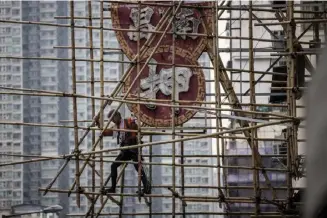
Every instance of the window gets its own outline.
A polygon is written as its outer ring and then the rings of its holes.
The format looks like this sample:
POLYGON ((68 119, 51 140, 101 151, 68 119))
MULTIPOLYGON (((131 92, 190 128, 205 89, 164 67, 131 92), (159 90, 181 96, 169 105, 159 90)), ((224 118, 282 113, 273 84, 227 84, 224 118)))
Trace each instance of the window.
POLYGON ((287 148, 286 144, 280 144, 278 145, 274 145, 273 148, 274 154, 279 155, 286 155, 287 153, 287 148))
POLYGON ((20 14, 20 10, 18 9, 13 9, 12 11, 12 15, 19 15, 20 14))
MULTIPOLYGON (((273 35, 270 37, 274 40, 283 40, 285 39, 285 35, 283 30, 281 31, 273 31, 273 35)), ((286 46, 286 41, 284 42, 279 41, 281 42, 279 42, 275 41, 273 42, 272 43, 272 48, 275 49, 284 49, 286 46)))

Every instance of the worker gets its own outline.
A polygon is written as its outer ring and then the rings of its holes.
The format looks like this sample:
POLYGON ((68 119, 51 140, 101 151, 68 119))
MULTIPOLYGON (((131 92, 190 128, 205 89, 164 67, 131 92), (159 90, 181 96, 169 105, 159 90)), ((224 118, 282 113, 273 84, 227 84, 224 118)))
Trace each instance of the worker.
MULTIPOLYGON (((136 130, 138 129, 138 125, 136 123, 135 119, 131 118, 126 119, 122 119, 121 115, 118 111, 112 110, 108 113, 108 119, 113 115, 112 122, 109 124, 109 129, 105 129, 103 132, 103 136, 117 136, 117 144, 121 146, 121 147, 125 147, 139 144, 136 132, 130 132, 114 131, 110 129, 111 128, 123 129, 136 130)), ((115 161, 127 161, 131 160, 134 162, 138 162, 138 148, 134 148, 126 150, 121 150, 115 161)), ((106 193, 115 193, 116 188, 117 172, 118 167, 123 163, 117 162, 113 162, 111 166, 111 174, 112 186, 108 189, 103 190, 106 193)), ((142 192, 146 194, 150 194, 151 192, 150 184, 147 178, 141 163, 141 179, 143 184, 143 188, 142 192)), ((99 118, 97 116, 95 119, 97 127, 99 127, 99 118)), ((139 164, 134 164, 134 168, 138 173, 139 164)), ((144 157, 141 157, 142 162, 144 157)))

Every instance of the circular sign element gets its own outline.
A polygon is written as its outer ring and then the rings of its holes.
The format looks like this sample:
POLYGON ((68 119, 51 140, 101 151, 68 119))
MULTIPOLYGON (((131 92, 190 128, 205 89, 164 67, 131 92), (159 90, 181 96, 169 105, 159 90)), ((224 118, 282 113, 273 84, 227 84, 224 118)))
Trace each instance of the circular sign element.
MULTIPOLYGON (((126 93, 130 88, 131 90, 128 98, 137 98, 138 93, 142 99, 167 100, 156 103, 163 104, 171 104, 170 101, 172 99, 173 89, 173 81, 174 75, 172 65, 172 46, 166 46, 161 49, 156 51, 150 60, 149 64, 145 66, 139 77, 137 79, 137 66, 134 67, 125 84, 123 93, 126 93)), ((191 66, 199 66, 196 61, 191 59, 191 54, 187 51, 183 49, 175 49, 175 64, 177 65, 175 68, 175 101, 186 101, 174 103, 180 106, 174 109, 175 119, 175 125, 177 126, 183 124, 194 116, 197 111, 186 108, 182 106, 201 106, 200 102, 205 100, 205 79, 202 69, 191 66)), ((149 101, 149 104, 141 104, 140 107, 136 104, 129 104, 128 106, 132 113, 140 115, 140 120, 149 126, 164 127, 168 127, 172 125, 172 107, 168 106, 162 106, 153 104, 154 102, 149 101)), ((147 59, 146 58, 141 61, 142 62, 139 69, 142 69, 147 59)), ((153 48, 148 51, 147 58, 153 48)))
POLYGON ((149 40, 148 47, 155 47, 159 42, 159 46, 173 45, 173 36, 175 39, 175 47, 182 48, 190 52, 195 59, 199 58, 206 46, 207 41, 207 37, 203 35, 206 31, 202 21, 202 17, 207 15, 213 9, 204 9, 202 12, 194 6, 201 5, 208 5, 204 3, 192 3, 182 4, 182 6, 192 5, 194 7, 180 7, 176 14, 174 21, 173 22, 172 2, 163 1, 159 2, 147 2, 146 6, 145 3, 141 4, 140 9, 138 4, 124 3, 111 3, 111 14, 112 24, 115 29, 116 36, 123 51, 129 59, 135 58, 136 54, 141 53, 140 50, 147 40, 149 40), (164 37, 160 40, 162 33, 157 32, 164 32, 170 22, 170 25, 167 32, 164 37), (140 37, 140 43, 138 51, 138 37, 140 37), (173 28, 176 35, 172 36, 173 28), (169 10, 167 17, 165 14, 169 10), (140 28, 140 32, 136 31, 140 28))

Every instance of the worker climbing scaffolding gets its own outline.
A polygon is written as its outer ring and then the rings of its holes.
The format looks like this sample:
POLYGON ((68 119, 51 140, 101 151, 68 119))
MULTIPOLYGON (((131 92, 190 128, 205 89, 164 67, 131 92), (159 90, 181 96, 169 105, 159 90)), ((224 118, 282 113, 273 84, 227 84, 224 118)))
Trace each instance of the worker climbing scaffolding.
MULTIPOLYGON (((122 129, 137 130, 138 126, 136 123, 135 119, 131 118, 126 119, 122 119, 120 112, 115 112, 115 110, 111 110, 108 114, 109 119, 113 114, 113 118, 111 124, 109 125, 109 129, 103 130, 103 136, 113 136, 117 138, 117 144, 122 147, 126 147, 139 144, 136 132, 128 132, 114 131, 110 129, 113 128, 122 129)), ((138 162, 138 148, 133 148, 125 150, 121 150, 119 154, 111 166, 111 174, 112 186, 108 189, 103 190, 106 193, 115 193, 116 188, 117 176, 117 169, 122 163, 116 161, 127 161, 131 160, 134 162, 138 162)), ((143 184, 143 188, 142 192, 146 194, 151 194, 151 186, 149 182, 144 169, 142 163, 137 163, 139 164, 134 164, 134 168, 138 173, 139 165, 140 164, 141 170, 141 179, 143 184)), ((99 128, 99 120, 97 117, 96 124, 99 128)), ((141 157, 141 162, 145 160, 141 157)))

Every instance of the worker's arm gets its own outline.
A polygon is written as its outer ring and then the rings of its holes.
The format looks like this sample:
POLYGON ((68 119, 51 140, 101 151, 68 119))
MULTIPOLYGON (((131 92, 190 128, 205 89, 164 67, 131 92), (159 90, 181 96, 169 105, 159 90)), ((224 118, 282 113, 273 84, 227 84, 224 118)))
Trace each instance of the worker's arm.
MULTIPOLYGON (((113 132, 115 132, 111 129, 114 128, 115 128, 115 124, 112 122, 111 121, 108 127, 109 128, 104 130, 102 135, 105 136, 113 136, 113 132)), ((96 124, 98 127, 99 129, 100 127, 99 118, 97 117, 95 118, 96 124)))
POLYGON ((113 136, 113 130, 109 129, 105 129, 103 132, 103 136, 113 136))

